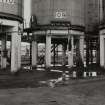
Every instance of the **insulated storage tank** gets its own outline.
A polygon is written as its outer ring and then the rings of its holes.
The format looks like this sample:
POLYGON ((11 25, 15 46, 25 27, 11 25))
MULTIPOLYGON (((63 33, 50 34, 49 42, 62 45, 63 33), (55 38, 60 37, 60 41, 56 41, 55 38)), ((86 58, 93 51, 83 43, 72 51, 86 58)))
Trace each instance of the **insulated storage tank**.
POLYGON ((84 7, 85 3, 84 4, 85 0, 32 0, 32 4, 31 4, 32 6, 31 7, 32 11, 31 15, 34 16, 36 16, 38 24, 50 24, 51 21, 67 21, 71 22, 72 25, 84 26, 85 25, 84 22, 84 14, 85 8, 84 10, 85 5, 84 7))
POLYGON ((94 31, 95 35, 98 30, 99 20, 100 19, 99 16, 100 12, 99 14, 99 8, 100 8, 99 4, 99 0, 85 0, 85 23, 86 27, 84 28, 86 28, 86 32, 89 33, 91 32, 92 34, 94 31))
POLYGON ((100 20, 102 24, 104 23, 105 25, 105 0, 102 0, 100 4, 100 20))
POLYGON ((23 4, 24 0, 0 0, 0 18, 6 19, 4 18, 8 19, 22 21, 23 15, 22 16, 23 12, 23 4))

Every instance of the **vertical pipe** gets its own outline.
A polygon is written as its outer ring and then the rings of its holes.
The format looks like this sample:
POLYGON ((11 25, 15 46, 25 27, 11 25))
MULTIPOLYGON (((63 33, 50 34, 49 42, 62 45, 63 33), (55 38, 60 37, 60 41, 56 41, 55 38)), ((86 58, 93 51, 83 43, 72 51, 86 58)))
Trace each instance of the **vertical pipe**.
POLYGON ((54 66, 55 68, 55 63, 56 63, 55 59, 56 55, 55 47, 56 47, 54 42, 54 57, 53 55, 54 59, 53 58, 54 62, 54 66))
POLYGON ((66 44, 64 42, 62 46, 63 46, 63 47, 62 60, 62 65, 65 66, 66 64, 66 44))
POLYGON ((89 66, 89 40, 86 36, 86 66, 89 66))
POLYGON ((74 40, 73 35, 71 39, 70 37, 71 37, 69 34, 68 39, 68 65, 70 69, 73 65, 73 56, 74 44, 74 40))
POLYGON ((32 65, 32 41, 30 41, 30 65, 32 65))
POLYGON ((7 65, 7 61, 6 54, 7 56, 6 45, 6 34, 4 34, 2 35, 1 44, 1 69, 5 69, 7 65))
POLYGON ((18 69, 22 68, 21 67, 21 35, 18 35, 18 69))
POLYGON ((71 48, 72 52, 72 63, 74 66, 74 61, 73 63, 74 59, 74 36, 72 36, 71 40, 72 50, 71 48))
POLYGON ((32 67, 35 68, 37 67, 37 62, 38 50, 38 44, 36 38, 35 38, 33 42, 32 40, 32 67))
POLYGON ((100 42, 98 37, 98 41, 95 43, 97 43, 96 48, 96 53, 97 51, 96 56, 96 62, 98 66, 100 62, 100 48, 99 44, 100 46, 99 42, 100 42))
POLYGON ((103 0, 99 0, 99 12, 100 24, 103 20, 103 0))

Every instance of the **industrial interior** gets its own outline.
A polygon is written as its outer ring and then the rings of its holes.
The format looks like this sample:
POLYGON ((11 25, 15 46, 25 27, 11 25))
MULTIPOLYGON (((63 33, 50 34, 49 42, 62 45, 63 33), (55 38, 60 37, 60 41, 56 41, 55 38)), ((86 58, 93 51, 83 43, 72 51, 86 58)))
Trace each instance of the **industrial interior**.
POLYGON ((4 0, 0 0, 0 49, 1 55, 0 53, 1 58, 0 63, 1 61, 1 69, 4 69, 9 68, 10 72, 14 73, 20 70, 26 66, 28 66, 32 69, 38 69, 39 67, 44 69, 45 70, 50 69, 53 67, 64 67, 70 69, 68 68, 77 67, 87 67, 90 65, 97 65, 105 69, 105 21, 104 23, 105 17, 105 1, 103 0, 30 0, 30 8, 24 9, 24 4, 25 0, 10 0, 6 1, 4 0), (24 16, 24 12, 27 12, 27 9, 31 10, 30 11, 30 18, 28 24, 28 28, 27 25, 27 21, 24 16))

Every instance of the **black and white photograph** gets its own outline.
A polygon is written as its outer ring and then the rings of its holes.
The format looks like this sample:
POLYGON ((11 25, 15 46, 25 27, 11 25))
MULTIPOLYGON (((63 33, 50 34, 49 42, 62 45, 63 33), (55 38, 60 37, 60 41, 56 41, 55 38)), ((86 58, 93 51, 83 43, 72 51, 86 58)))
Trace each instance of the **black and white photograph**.
POLYGON ((0 0, 0 105, 105 105, 105 0, 0 0))

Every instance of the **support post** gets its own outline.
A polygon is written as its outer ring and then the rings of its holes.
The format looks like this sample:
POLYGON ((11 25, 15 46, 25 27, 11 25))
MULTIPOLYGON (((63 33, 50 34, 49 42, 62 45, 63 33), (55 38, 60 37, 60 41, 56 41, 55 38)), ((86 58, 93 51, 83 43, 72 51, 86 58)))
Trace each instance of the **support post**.
POLYGON ((17 42, 18 46, 18 71, 21 67, 21 35, 18 35, 18 44, 17 42))
POLYGON ((45 58, 46 64, 46 68, 49 68, 51 65, 51 36, 50 35, 46 35, 46 54, 45 58))
POLYGON ((82 59, 83 65, 84 63, 84 36, 80 36, 79 44, 80 46, 80 55, 82 59))
POLYGON ((4 35, 1 41, 1 69, 6 69, 7 64, 7 60, 6 55, 7 54, 6 47, 6 36, 4 35))
POLYGON ((100 65, 101 67, 105 67, 105 40, 104 35, 100 35, 100 65))
POLYGON ((86 66, 89 66, 89 40, 90 39, 86 38, 86 66))
POLYGON ((21 35, 18 35, 18 24, 12 28, 12 35, 11 36, 12 40, 11 38, 12 43, 11 48, 11 72, 14 73, 18 71, 21 67, 21 35))

